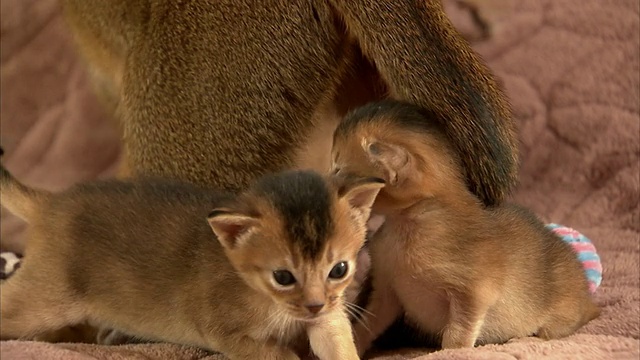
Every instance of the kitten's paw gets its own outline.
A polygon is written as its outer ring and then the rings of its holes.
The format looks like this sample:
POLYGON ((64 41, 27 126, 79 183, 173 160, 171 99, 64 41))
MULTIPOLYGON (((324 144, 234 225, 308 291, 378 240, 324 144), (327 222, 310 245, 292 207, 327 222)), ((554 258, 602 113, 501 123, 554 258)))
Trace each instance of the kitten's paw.
POLYGON ((282 357, 277 357, 277 360, 301 360, 301 359, 297 354, 292 351, 288 351, 283 354, 282 353, 282 357))
POLYGON ((98 344, 105 345, 121 345, 130 343, 134 343, 137 341, 132 337, 117 330, 112 329, 100 328, 97 332, 96 339, 98 344))
POLYGON ((453 325, 449 325, 444 331, 442 337, 441 345, 442 349, 469 348, 475 346, 476 338, 471 331, 466 330, 458 326, 453 325))
POLYGON ((341 359, 350 360, 359 360, 363 357, 360 354, 354 351, 354 352, 349 354, 345 356, 342 356, 341 359))
POLYGON ((471 346, 467 346, 464 342, 456 340, 447 340, 443 339, 441 346, 442 349, 454 349, 470 347, 471 346))
POLYGON ((94 343, 97 335, 97 329, 87 324, 84 323, 65 327, 52 331, 44 332, 39 334, 32 339, 36 341, 56 343, 66 342, 81 343, 94 343))
POLYGON ((286 348, 283 348, 271 351, 267 353, 260 353, 259 356, 253 358, 259 359, 257 358, 268 360, 301 360, 300 356, 290 349, 286 348))
POLYGON ((10 252, 2 252, 0 255, 0 281, 3 281, 7 279, 20 267, 21 261, 21 255, 10 252))

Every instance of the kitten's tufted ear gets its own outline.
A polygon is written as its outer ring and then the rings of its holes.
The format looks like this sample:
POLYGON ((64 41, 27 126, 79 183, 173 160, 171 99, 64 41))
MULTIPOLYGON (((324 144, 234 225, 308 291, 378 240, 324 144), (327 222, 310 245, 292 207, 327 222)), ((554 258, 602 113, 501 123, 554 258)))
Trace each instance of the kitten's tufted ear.
POLYGON ((207 220, 214 233, 223 247, 230 250, 234 249, 241 246, 252 228, 258 224, 258 219, 255 217, 240 213, 234 211, 226 208, 222 208, 218 209, 215 209, 208 215, 207 220))
POLYGON ((347 200, 351 206, 351 207, 360 212, 364 215, 364 219, 368 219, 373 204, 379 192, 385 185, 385 181, 382 179, 373 177, 361 178, 356 178, 352 176, 343 176, 338 179, 341 183, 338 192, 338 196, 347 200))
POLYGON ((363 148, 371 162, 384 170, 386 184, 394 185, 403 181, 411 170, 409 162, 410 160, 410 154, 404 147, 375 140, 364 138, 361 143, 363 148))

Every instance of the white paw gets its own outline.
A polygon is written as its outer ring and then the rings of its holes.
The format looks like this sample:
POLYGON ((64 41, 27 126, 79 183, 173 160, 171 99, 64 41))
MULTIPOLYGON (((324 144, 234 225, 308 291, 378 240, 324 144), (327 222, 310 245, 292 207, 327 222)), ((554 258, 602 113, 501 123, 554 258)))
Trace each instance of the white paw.
POLYGON ((21 261, 21 257, 20 257, 14 253, 10 252, 2 252, 0 255, 0 280, 5 280, 11 276, 20 266, 21 261))

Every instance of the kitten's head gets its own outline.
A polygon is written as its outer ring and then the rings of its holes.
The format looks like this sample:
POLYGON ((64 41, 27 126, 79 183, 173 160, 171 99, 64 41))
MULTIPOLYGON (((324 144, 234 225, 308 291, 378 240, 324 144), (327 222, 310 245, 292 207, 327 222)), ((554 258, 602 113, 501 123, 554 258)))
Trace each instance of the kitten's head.
POLYGON ((380 192, 374 205, 374 212, 383 212, 407 207, 421 199, 436 196, 452 189, 458 190, 465 187, 464 176, 457 153, 453 148, 436 114, 414 105, 397 101, 387 100, 368 104, 356 109, 347 115, 341 122, 334 133, 332 152, 332 173, 337 174, 347 174, 359 176, 376 176, 385 180, 386 186, 380 192))
POLYGON ((311 320, 328 312, 340 305, 342 294, 355 273, 357 254, 364 244, 367 220, 376 195, 384 185, 384 181, 376 178, 325 178, 313 172, 305 171, 290 171, 264 177, 254 186, 231 203, 212 212, 207 220, 236 270, 251 287, 268 295, 289 315, 299 320, 311 320))

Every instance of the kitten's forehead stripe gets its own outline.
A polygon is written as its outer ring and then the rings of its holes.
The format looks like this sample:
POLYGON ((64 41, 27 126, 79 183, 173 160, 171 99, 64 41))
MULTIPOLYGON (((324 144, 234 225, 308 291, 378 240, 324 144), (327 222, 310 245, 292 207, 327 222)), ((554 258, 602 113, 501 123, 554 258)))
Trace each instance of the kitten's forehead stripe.
POLYGON ((332 234, 334 227, 332 216, 332 197, 325 181, 319 174, 309 171, 291 171, 280 174, 276 174, 265 178, 257 185, 257 190, 269 200, 284 221, 288 239, 293 247, 299 249, 304 257, 310 259, 315 259, 320 256, 328 239, 332 234))

